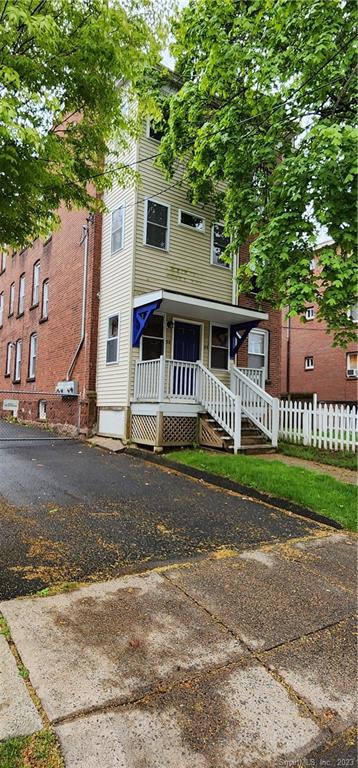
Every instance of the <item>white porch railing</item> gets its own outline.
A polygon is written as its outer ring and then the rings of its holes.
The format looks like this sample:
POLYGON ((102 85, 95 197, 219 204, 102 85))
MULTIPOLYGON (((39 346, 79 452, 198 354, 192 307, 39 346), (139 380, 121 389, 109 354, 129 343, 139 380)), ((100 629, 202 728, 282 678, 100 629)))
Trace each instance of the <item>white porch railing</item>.
POLYGON ((230 385, 232 392, 240 397, 242 412, 270 439, 272 446, 277 447, 279 422, 279 399, 272 397, 242 372, 242 369, 232 368, 230 385))
POLYGON ((255 384, 261 388, 265 389, 265 368, 253 368, 243 367, 239 366, 237 370, 241 371, 244 374, 255 384))
POLYGON ((240 397, 236 395, 229 389, 206 368, 202 363, 198 362, 197 396, 198 401, 215 420, 234 440, 234 452, 236 453, 241 444, 241 408, 240 397))

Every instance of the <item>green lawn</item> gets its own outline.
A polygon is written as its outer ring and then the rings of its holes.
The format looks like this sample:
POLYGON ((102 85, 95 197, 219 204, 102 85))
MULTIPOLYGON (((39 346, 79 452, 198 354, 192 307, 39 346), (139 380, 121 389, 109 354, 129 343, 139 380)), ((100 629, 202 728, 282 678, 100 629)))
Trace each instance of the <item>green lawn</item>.
POLYGON ((1 768, 64 768, 64 764, 56 737, 51 731, 47 729, 30 736, 22 737, 14 737, 0 744, 0 764, 1 768))
POLYGON ((328 476, 307 470, 300 467, 288 466, 279 461, 267 461, 253 456, 241 455, 221 454, 198 449, 177 451, 169 453, 169 458, 196 468, 225 476, 243 485, 249 486, 276 496, 290 500, 337 521, 350 530, 355 530, 357 523, 357 494, 356 487, 338 481, 328 476))
POLYGON ((353 470, 357 470, 357 455, 346 451, 333 451, 306 446, 298 444, 288 443, 279 441, 279 452, 285 455, 314 461, 321 463, 353 470))

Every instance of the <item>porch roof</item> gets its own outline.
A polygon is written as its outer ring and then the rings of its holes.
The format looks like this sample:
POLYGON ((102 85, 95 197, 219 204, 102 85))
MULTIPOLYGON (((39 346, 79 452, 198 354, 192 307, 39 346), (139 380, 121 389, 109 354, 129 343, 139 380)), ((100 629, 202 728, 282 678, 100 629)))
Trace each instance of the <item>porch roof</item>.
POLYGON ((174 315, 183 316, 193 319, 200 320, 204 320, 231 325, 247 322, 257 322, 268 319, 268 314, 249 309, 243 308, 238 306, 187 295, 166 290, 161 289, 135 297, 133 302, 134 310, 154 302, 160 303, 160 310, 174 315))

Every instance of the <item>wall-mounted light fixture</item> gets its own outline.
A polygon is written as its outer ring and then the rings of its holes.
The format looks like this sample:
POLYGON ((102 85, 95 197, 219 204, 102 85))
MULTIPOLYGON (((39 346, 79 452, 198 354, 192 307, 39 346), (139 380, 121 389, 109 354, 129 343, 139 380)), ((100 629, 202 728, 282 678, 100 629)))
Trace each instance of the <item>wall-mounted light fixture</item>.
POLYGON ((167 321, 167 327, 168 329, 172 329, 174 324, 172 320, 168 320, 170 321, 167 321))

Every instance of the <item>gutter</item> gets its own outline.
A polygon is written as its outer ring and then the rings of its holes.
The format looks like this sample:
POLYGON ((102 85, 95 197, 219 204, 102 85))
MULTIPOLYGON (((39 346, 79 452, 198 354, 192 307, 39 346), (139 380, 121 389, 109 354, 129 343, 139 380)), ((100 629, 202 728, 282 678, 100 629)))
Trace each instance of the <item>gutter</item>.
POLYGON ((94 220, 93 214, 89 214, 86 220, 86 225, 83 226, 83 233, 80 241, 80 245, 84 243, 83 275, 82 292, 82 300, 81 323, 80 340, 77 347, 69 367, 67 371, 66 378, 67 381, 71 380, 72 373, 80 352, 82 348, 85 337, 86 315, 87 291, 88 264, 89 252, 89 244, 90 224, 92 224, 94 220))

